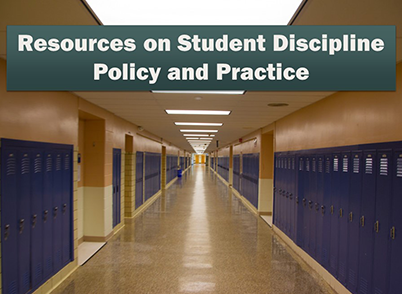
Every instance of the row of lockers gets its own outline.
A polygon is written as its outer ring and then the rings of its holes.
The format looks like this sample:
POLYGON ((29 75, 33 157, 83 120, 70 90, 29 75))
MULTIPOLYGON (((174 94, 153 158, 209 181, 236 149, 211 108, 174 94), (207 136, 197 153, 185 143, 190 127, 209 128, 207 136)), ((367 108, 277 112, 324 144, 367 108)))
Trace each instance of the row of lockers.
POLYGON ((176 155, 166 155, 166 184, 167 184, 177 177, 177 170, 178 156, 176 155))
POLYGON ((370 294, 400 293, 402 286, 402 242, 397 230, 402 227, 402 217, 399 211, 402 206, 402 143, 397 142, 300 151, 296 152, 275 153, 274 224, 290 237, 298 245, 325 268, 353 293, 370 294))
POLYGON ((217 160, 217 170, 218 174, 222 176, 228 183, 229 179, 229 157, 227 156, 225 157, 218 157, 217 160))
POLYGON ((61 269, 73 259, 73 228, 72 224, 73 214, 72 196, 73 190, 73 146, 54 144, 1 139, 1 234, 1 249, 2 289, 3 293, 25 293, 33 291, 61 269))

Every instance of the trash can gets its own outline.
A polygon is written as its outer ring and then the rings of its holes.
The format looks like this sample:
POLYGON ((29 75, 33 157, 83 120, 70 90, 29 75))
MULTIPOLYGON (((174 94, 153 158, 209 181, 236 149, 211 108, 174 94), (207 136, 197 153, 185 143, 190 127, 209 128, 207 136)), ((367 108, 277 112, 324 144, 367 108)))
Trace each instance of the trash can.
POLYGON ((177 171, 178 173, 177 175, 180 179, 182 176, 182 169, 178 169, 177 171))

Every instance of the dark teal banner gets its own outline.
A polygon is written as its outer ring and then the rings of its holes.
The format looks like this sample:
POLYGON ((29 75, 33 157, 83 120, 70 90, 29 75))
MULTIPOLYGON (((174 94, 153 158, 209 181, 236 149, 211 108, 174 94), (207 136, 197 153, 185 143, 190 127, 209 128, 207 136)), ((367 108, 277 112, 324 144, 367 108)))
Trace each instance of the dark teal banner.
POLYGON ((7 91, 136 91, 159 90, 231 90, 276 91, 392 91, 396 88, 395 26, 7 26, 7 91))

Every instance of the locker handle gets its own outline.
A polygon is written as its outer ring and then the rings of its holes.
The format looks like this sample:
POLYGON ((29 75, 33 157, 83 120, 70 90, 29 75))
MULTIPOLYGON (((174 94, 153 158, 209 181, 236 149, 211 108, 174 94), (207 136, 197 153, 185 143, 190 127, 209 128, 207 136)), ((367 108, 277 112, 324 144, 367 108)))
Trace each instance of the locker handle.
POLYGON ((63 215, 65 213, 67 208, 67 204, 63 204, 63 215))
POLYGON ((289 197, 292 201, 293 197, 293 194, 291 193, 290 192, 289 197))
POLYGON ((44 213, 44 222, 46 222, 48 217, 48 210, 45 210, 44 213))
POLYGON ((376 221, 374 225, 374 229, 377 234, 379 231, 379 221, 376 221))
POLYGON ((57 217, 58 207, 54 207, 54 217, 56 218, 57 217))
POLYGON ((303 206, 306 206, 306 201, 307 201, 304 197, 302 201, 303 202, 303 206))
POLYGON ((392 227, 390 231, 390 236, 393 241, 395 238, 395 227, 392 227))
POLYGON ((10 229, 10 225, 8 223, 5 227, 4 234, 4 240, 7 240, 9 236, 10 232, 9 233, 10 229))
POLYGON ((289 192, 286 192, 286 198, 289 198, 289 192))
POLYGON ((33 217, 32 224, 32 228, 35 228, 37 220, 37 214, 34 214, 33 217))
POLYGON ((353 220, 353 212, 350 212, 349 215, 349 221, 352 222, 353 220))
POLYGON ((321 207, 321 212, 323 216, 325 213, 325 207, 323 204, 321 207))
POLYGON ((311 199, 309 202, 309 208, 312 209, 313 207, 311 199))
POLYGON ((364 227, 365 225, 365 218, 363 215, 360 219, 360 223, 361 227, 364 227))
POLYGON ((319 204, 317 203, 315 203, 315 209, 317 213, 319 210, 319 204))
POLYGON ((334 207, 332 204, 330 210, 331 214, 335 213, 334 212, 334 207))
POLYGON ((21 234, 23 232, 24 228, 25 220, 23 219, 21 219, 19 223, 19 233, 21 234))
POLYGON ((339 211, 339 216, 342 217, 343 217, 343 211, 342 207, 339 211))

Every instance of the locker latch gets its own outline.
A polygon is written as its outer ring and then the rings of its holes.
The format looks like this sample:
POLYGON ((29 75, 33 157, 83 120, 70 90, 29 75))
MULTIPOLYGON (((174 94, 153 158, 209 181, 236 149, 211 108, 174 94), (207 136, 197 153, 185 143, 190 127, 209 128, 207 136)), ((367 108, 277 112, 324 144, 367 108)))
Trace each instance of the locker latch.
POLYGON ((352 222, 353 220, 353 214, 351 211, 349 214, 349 221, 352 222))
POLYGON ((309 202, 309 208, 312 209, 313 207, 311 199, 309 202))
POLYGON ((291 192, 289 195, 290 200, 294 199, 293 198, 293 194, 291 192))
POLYGON ((289 198, 289 192, 286 192, 286 198, 289 198))
POLYGON ((302 201, 303 202, 303 206, 306 206, 306 201, 307 201, 304 197, 302 201))
POLYGON ((317 213, 319 210, 319 204, 317 203, 315 203, 315 209, 317 213))
POLYGON ((321 212, 324 217, 325 211, 325 207, 323 204, 321 207, 321 212))
POLYGON ((331 214, 335 213, 334 212, 334 206, 332 205, 330 209, 331 214))
POLYGON ((10 229, 10 225, 8 223, 5 227, 4 232, 4 240, 7 240, 9 236, 10 232, 9 233, 10 229))
POLYGON ((374 225, 374 229, 376 233, 377 232, 378 234, 379 230, 379 221, 376 221, 374 225))
POLYGON ((342 217, 343 217, 343 211, 342 207, 339 211, 339 216, 342 217))
POLYGON ((58 207, 54 207, 54 217, 56 218, 57 217, 58 207))
POLYGON ((48 210, 45 210, 44 213, 44 222, 46 222, 48 217, 48 210))
POLYGON ((390 236, 393 241, 395 238, 395 227, 392 227, 390 231, 390 236))
POLYGON ((361 227, 364 227, 365 225, 365 218, 363 215, 360 219, 360 223, 361 227))
POLYGON ((35 228, 37 220, 37 216, 35 213, 32 218, 33 218, 32 221, 32 228, 35 228))
POLYGON ((24 225, 25 221, 24 219, 21 219, 19 223, 19 233, 21 234, 22 233, 24 229, 24 225))
POLYGON ((63 215, 65 213, 67 208, 67 204, 63 204, 63 215))

